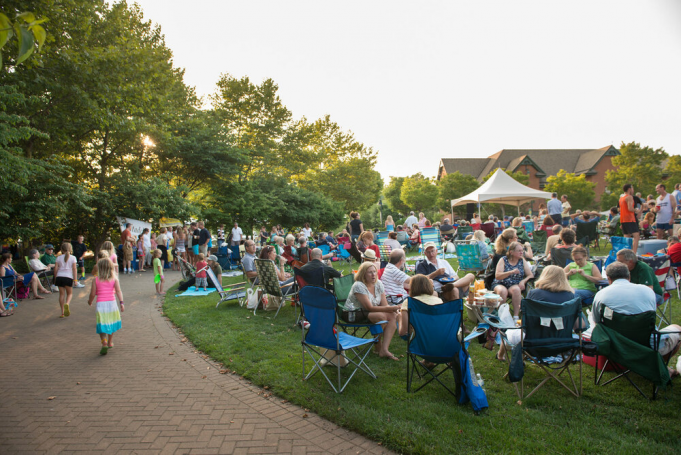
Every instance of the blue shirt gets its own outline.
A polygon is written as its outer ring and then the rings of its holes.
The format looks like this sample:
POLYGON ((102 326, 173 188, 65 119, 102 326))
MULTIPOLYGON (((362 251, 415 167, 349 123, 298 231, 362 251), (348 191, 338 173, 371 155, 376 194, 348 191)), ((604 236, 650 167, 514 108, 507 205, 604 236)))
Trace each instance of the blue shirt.
POLYGON ((547 204, 548 214, 551 215, 558 215, 562 214, 562 203, 557 198, 555 199, 551 199, 547 204))
POLYGON ((590 217, 588 221, 585 220, 579 217, 575 217, 574 220, 576 224, 583 223, 589 223, 596 222, 596 223, 600 220, 600 216, 596 216, 594 217, 590 217))

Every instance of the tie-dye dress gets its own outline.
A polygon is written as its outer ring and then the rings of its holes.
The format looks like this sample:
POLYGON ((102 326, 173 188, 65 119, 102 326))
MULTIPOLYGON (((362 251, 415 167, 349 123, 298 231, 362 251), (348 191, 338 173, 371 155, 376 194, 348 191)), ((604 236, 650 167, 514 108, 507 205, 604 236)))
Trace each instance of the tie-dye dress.
POLYGON ((121 328, 121 316, 115 296, 115 279, 108 281, 100 280, 98 276, 95 280, 97 299, 96 309, 97 319, 96 333, 101 334, 112 334, 121 328))

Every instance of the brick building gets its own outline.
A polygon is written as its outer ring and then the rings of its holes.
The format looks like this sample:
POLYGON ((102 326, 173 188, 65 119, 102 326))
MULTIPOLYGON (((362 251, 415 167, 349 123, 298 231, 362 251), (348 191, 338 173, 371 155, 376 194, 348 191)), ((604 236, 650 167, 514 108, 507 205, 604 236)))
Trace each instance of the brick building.
POLYGON ((543 189, 549 176, 557 174, 561 169, 578 175, 585 174, 587 180, 595 183, 596 200, 598 201, 606 186, 605 177, 606 171, 616 169, 612 162, 613 157, 620 155, 619 150, 610 145, 599 149, 536 149, 532 150, 510 149, 504 149, 486 158, 442 158, 440 162, 437 176, 438 180, 445 175, 458 171, 463 174, 471 175, 480 181, 492 171, 500 167, 510 172, 520 171, 529 175, 529 186, 536 189, 543 189))

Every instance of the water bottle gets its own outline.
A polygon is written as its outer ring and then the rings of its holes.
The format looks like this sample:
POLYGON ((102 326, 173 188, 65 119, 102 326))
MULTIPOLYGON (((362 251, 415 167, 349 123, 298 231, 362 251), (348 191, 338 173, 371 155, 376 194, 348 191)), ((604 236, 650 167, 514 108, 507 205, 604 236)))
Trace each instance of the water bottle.
POLYGON ((353 302, 352 302, 348 299, 346 302, 346 310, 348 313, 348 322, 354 322, 355 320, 355 307, 353 302))
POLYGON ((477 381, 479 386, 484 390, 484 380, 482 378, 480 373, 478 373, 477 376, 477 381))

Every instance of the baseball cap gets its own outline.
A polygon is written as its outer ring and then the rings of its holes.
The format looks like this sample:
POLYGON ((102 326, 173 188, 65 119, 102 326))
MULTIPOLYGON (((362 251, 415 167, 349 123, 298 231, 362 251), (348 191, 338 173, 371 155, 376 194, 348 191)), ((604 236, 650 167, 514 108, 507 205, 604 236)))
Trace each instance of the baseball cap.
POLYGON ((54 246, 51 244, 46 244, 45 247, 45 249, 54 249, 54 246))
POLYGON ((218 260, 217 256, 213 255, 210 255, 208 258, 208 260, 215 261, 213 262, 218 262, 218 260))
POLYGON ((424 251, 431 247, 437 248, 436 244, 433 242, 427 242, 424 246, 424 251))

